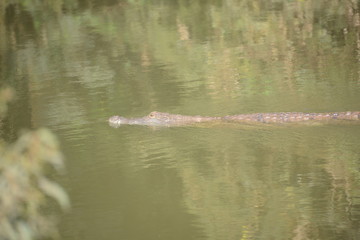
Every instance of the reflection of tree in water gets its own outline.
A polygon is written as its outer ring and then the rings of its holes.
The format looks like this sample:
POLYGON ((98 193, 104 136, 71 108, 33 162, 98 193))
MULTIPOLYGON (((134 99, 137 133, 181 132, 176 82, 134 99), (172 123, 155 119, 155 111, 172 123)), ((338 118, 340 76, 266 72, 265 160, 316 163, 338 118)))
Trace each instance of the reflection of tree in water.
POLYGON ((216 126, 208 129, 195 128, 191 129, 181 128, 156 132, 143 136, 140 144, 135 136, 127 142, 131 158, 141 161, 133 163, 150 169, 159 166, 176 169, 183 183, 183 198, 189 213, 196 216, 194 226, 199 226, 209 239, 319 239, 331 236, 335 239, 352 239, 353 229, 358 223, 360 217, 357 197, 359 193, 360 176, 357 170, 360 147, 357 140, 358 132, 351 128, 335 126, 296 126, 280 128, 269 127, 261 130, 251 129, 240 130, 229 127, 216 126))
MULTIPOLYGON (((6 38, 0 38, 1 46, 46 47, 41 54, 41 62, 32 62, 39 57, 29 50, 14 57, 24 64, 19 69, 29 75, 32 82, 41 81, 42 67, 58 72, 66 72, 65 78, 73 83, 60 86, 68 91, 79 85, 85 87, 81 94, 91 95, 94 89, 103 89, 104 94, 109 95, 113 90, 127 96, 122 100, 130 106, 132 102, 127 99, 136 99, 135 106, 148 103, 148 108, 176 106, 182 101, 187 102, 187 96, 201 94, 206 89, 205 99, 228 99, 229 111, 250 111, 245 107, 239 110, 239 104, 231 106, 235 102, 247 103, 254 94, 260 94, 258 101, 259 109, 264 108, 273 111, 272 107, 278 105, 278 99, 286 97, 289 101, 288 111, 298 111, 297 102, 313 103, 316 93, 327 91, 337 103, 350 105, 338 89, 330 86, 337 85, 340 89, 345 84, 353 84, 358 81, 359 76, 358 72, 352 72, 359 67, 349 67, 357 64, 359 5, 353 1, 348 1, 344 4, 334 1, 330 4, 326 1, 298 1, 294 2, 282 1, 212 1, 190 4, 185 1, 161 1, 132 3, 123 1, 99 1, 94 6, 88 1, 72 1, 68 4, 58 0, 44 5, 26 4, 19 0, 12 4, 0 3, 0 8, 5 17, 5 25, 0 26, 0 30, 6 38), (165 86, 172 95, 173 102, 169 103, 169 94, 164 93, 165 86), (77 11, 84 12, 81 16, 70 14, 77 11), (91 29, 91 36, 87 35, 87 29, 91 29), (160 74, 159 69, 167 71, 160 74), (131 91, 121 92, 123 88, 131 91), (341 63, 345 67, 336 67, 341 63), (168 64, 168 68, 161 64, 168 64)), ((11 63, 2 51, 1 65, 5 72, 13 68, 4 68, 11 63)), ((319 109, 329 101, 325 96, 317 100, 319 109)), ((350 95, 354 94, 354 88, 349 88, 350 95)))
MULTIPOLYGON (((202 226, 206 226, 206 232, 210 239, 269 239, 273 238, 286 239, 303 236, 309 239, 321 238, 322 232, 332 230, 335 239, 346 239, 352 235, 352 226, 356 226, 359 216, 359 210, 355 204, 359 186, 359 173, 354 169, 360 152, 354 152, 356 142, 356 134, 348 134, 348 129, 331 129, 319 127, 309 128, 271 130, 267 132, 255 131, 247 131, 211 137, 212 141, 205 139, 197 138, 200 142, 204 139, 204 149, 214 149, 211 153, 196 154, 192 159, 207 164, 197 166, 197 164, 177 163, 180 176, 183 178, 186 205, 191 213, 199 217, 202 226), (342 135, 351 136, 344 139, 342 135), (309 134, 313 130, 313 135, 309 134)), ((182 147, 189 147, 192 143, 187 141, 188 145, 182 147)), ((179 151, 182 157, 186 151, 179 151)))

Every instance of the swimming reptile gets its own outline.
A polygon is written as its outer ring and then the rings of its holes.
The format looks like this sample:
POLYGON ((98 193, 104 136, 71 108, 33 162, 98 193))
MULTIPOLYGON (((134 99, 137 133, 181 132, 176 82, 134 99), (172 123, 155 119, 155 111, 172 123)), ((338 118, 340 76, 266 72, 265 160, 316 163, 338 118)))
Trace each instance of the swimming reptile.
POLYGON ((317 121, 326 122, 332 120, 360 120, 360 112, 338 112, 316 113, 288 112, 264 113, 241 114, 237 115, 232 115, 220 117, 200 116, 191 116, 158 112, 154 111, 146 116, 138 118, 127 118, 119 116, 113 116, 109 118, 109 124, 114 127, 118 127, 125 124, 132 125, 161 126, 179 126, 205 122, 250 123, 287 123, 296 122, 317 121))

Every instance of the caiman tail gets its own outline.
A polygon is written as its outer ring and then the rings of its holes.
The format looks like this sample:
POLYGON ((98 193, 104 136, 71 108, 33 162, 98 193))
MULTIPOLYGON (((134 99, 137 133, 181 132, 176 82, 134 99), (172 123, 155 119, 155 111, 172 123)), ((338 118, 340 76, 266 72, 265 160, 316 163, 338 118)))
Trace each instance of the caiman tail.
POLYGON ((225 121, 232 122, 251 122, 274 123, 281 123, 294 122, 315 121, 319 121, 342 120, 360 120, 360 112, 353 112, 347 111, 349 112, 339 112, 317 113, 313 113, 291 112, 266 113, 243 114, 228 116, 221 118, 225 121))

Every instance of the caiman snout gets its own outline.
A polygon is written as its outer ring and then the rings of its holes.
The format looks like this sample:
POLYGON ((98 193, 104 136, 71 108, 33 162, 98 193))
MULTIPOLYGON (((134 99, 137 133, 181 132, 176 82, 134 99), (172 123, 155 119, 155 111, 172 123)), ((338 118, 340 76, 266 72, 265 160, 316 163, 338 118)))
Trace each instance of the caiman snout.
POLYGON ((122 124, 126 124, 127 123, 126 119, 127 120, 126 118, 118 116, 113 116, 108 119, 109 125, 114 127, 118 127, 122 124))

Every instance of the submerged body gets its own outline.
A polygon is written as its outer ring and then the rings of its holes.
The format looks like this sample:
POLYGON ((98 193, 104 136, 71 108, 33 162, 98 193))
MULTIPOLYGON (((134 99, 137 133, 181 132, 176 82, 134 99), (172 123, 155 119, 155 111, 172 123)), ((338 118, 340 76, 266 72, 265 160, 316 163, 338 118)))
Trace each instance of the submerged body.
POLYGON ((284 123, 312 121, 324 121, 322 122, 333 120, 360 120, 360 112, 353 112, 348 111, 348 112, 317 113, 286 112, 272 113, 265 113, 243 114, 220 117, 196 116, 190 116, 158 112, 152 112, 147 116, 139 118, 126 118, 119 116, 114 116, 108 119, 110 125, 114 127, 118 127, 123 124, 134 125, 159 126, 176 126, 187 125, 206 122, 219 122, 258 123, 284 123))

